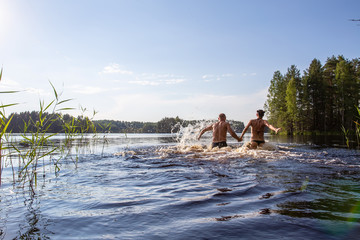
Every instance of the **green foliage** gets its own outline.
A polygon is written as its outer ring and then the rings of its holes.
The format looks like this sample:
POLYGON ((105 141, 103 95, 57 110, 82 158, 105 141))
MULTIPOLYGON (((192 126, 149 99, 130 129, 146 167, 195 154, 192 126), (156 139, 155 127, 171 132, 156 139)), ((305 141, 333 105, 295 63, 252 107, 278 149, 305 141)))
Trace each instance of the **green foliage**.
POLYGON ((359 85, 359 80, 355 73, 353 64, 349 61, 342 58, 340 58, 335 71, 335 82, 337 93, 336 91, 338 97, 336 99, 335 105, 337 108, 337 114, 341 121, 341 125, 348 129, 352 128, 353 119, 355 111, 354 106, 358 106, 359 100, 359 94, 360 90, 359 85))
POLYGON ((166 133, 177 132, 177 130, 175 129, 172 128, 178 125, 177 124, 177 123, 181 123, 182 121, 179 117, 173 118, 169 118, 165 117, 157 123, 157 132, 160 133, 166 133))
POLYGON ((297 100, 297 92, 296 83, 294 77, 293 79, 292 77, 287 86, 285 101, 286 101, 286 106, 287 112, 286 110, 287 122, 288 122, 287 127, 287 131, 291 134, 293 134, 296 121, 298 117, 297 100))
POLYGON ((267 111, 269 120, 270 121, 277 126, 282 126, 282 121, 281 120, 284 116, 284 112, 286 112, 286 108, 285 93, 287 84, 285 81, 284 76, 279 72, 281 71, 276 71, 273 76, 272 81, 271 79, 269 90, 268 89, 267 101, 265 104, 264 109, 267 111))
POLYGON ((273 76, 273 79, 271 80, 266 103, 265 103, 264 107, 267 112, 269 121, 275 125, 280 127, 284 129, 286 133, 292 134, 295 130, 300 129, 301 121, 299 121, 299 114, 298 110, 301 108, 301 98, 302 94, 301 87, 301 81, 300 72, 294 64, 288 70, 286 74, 282 75, 280 71, 276 71, 273 76))
POLYGON ((303 106, 302 110, 303 116, 307 116, 303 119, 304 125, 303 131, 315 131, 317 130, 324 131, 326 127, 325 120, 325 107, 326 99, 327 95, 325 89, 327 88, 326 83, 323 76, 324 72, 321 64, 319 60, 314 59, 311 63, 309 68, 304 71, 304 75, 302 79, 303 83, 303 99, 302 97, 303 106))
POLYGON ((351 133, 356 131, 356 125, 353 120, 356 113, 356 107, 359 107, 360 99, 360 63, 359 59, 348 60, 341 56, 333 57, 327 59, 326 65, 322 66, 319 60, 315 59, 311 62, 309 68, 305 70, 302 77, 299 71, 293 64, 284 76, 278 71, 275 72, 271 81, 265 106, 268 115, 269 121, 278 126, 280 126, 289 134, 299 133, 304 134, 308 132, 341 132, 341 125, 351 133))

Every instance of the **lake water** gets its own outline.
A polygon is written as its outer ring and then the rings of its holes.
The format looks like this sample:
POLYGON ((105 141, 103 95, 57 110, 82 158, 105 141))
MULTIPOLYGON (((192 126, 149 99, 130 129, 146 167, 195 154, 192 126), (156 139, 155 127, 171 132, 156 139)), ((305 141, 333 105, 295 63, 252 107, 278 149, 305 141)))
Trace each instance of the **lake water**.
MULTIPOLYGON (((249 150, 229 137, 229 148, 209 150, 210 134, 205 134, 201 141, 195 141, 193 137, 179 137, 169 134, 109 134, 105 145, 102 140, 82 148, 75 148, 60 164, 61 171, 56 174, 53 166, 46 160, 41 168, 34 195, 20 182, 13 183, 13 168, 8 160, 2 163, 2 184, 0 190, 0 239, 204 239, 360 239, 360 150, 340 148, 341 142, 333 142, 333 147, 325 146, 326 140, 318 142, 307 139, 292 139, 267 136, 268 145, 265 149, 249 150)), ((249 141, 250 136, 246 135, 244 141, 249 141)))

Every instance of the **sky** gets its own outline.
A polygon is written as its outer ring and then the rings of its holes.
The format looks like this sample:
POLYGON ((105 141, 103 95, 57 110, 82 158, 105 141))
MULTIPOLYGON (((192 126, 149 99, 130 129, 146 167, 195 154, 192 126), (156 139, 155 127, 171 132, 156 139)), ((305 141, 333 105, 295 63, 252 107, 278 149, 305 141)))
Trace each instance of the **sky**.
POLYGON ((179 117, 186 120, 217 119, 218 113, 225 113, 228 119, 246 122, 255 117, 256 110, 264 107, 270 82, 276 70, 284 74, 291 65, 296 65, 301 72, 307 69, 314 57, 324 64, 328 57, 342 55, 348 59, 360 58, 360 23, 349 19, 360 19, 360 0, 354 0, 246 0, 44 0, 0 0, 0 65, 3 69, 0 91, 20 91, 12 94, 0 93, 0 104, 18 104, 5 109, 6 113, 40 110, 40 103, 48 104, 55 99, 52 83, 59 95, 59 102, 68 99, 72 100, 50 108, 49 112, 63 108, 75 108, 61 112, 76 116, 82 114, 94 118, 124 121, 144 121, 155 122, 167 117, 179 117))

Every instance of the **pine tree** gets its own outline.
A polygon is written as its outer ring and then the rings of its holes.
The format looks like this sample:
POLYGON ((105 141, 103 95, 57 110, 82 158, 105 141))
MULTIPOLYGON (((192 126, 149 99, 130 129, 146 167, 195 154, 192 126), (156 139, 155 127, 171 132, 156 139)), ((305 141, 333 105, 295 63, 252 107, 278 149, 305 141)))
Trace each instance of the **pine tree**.
POLYGON ((286 129, 287 131, 291 136, 294 132, 298 117, 297 95, 297 91, 295 78, 292 77, 289 82, 287 86, 285 100, 286 98, 286 107, 287 105, 286 118, 283 120, 286 120, 286 124, 287 128, 286 129))
POLYGON ((284 116, 286 112, 286 108, 285 93, 284 88, 286 91, 286 85, 284 82, 284 78, 280 71, 276 71, 275 73, 274 71, 273 77, 270 83, 270 86, 268 91, 267 100, 264 106, 264 108, 268 114, 268 120, 273 123, 273 124, 278 126, 282 126, 282 123, 281 116, 284 116))
POLYGON ((335 73, 337 62, 338 64, 338 59, 334 56, 330 57, 332 58, 328 58, 323 68, 323 77, 325 88, 325 93, 324 97, 325 105, 325 123, 324 130, 327 131, 337 131, 336 114, 336 109, 335 105, 336 99, 335 73))
POLYGON ((322 66, 319 60, 314 59, 310 65, 310 67, 304 72, 303 81, 303 107, 304 115, 307 119, 307 130, 314 131, 324 131, 325 111, 325 85, 323 79, 323 71, 322 66))
POLYGON ((352 66, 351 62, 341 57, 336 67, 336 71, 335 80, 337 86, 338 92, 337 104, 338 112, 340 119, 340 126, 344 126, 347 129, 351 129, 353 124, 353 118, 356 113, 355 110, 358 105, 357 98, 359 89, 357 86, 354 68, 352 66))
MULTIPOLYGON (((293 127, 295 131, 302 131, 304 119, 302 115, 300 119, 299 110, 300 109, 302 109, 302 104, 303 106, 302 99, 303 92, 302 85, 302 81, 300 71, 295 65, 291 65, 291 66, 287 71, 284 78, 284 82, 286 85, 284 89, 283 90, 286 95, 287 88, 290 81, 293 81, 292 85, 293 85, 294 89, 295 99, 291 100, 296 102, 292 103, 287 103, 286 102, 287 106, 294 104, 296 104, 293 106, 296 106, 296 112, 295 110, 296 116, 296 121, 293 122, 294 126, 293 127)), ((283 121, 287 121, 286 117, 283 121)))

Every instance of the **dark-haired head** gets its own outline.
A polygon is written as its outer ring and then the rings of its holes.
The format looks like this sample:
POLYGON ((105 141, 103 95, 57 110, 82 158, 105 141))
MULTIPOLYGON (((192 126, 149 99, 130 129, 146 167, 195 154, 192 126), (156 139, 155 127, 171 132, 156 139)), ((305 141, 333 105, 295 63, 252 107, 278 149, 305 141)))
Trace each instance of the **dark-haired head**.
POLYGON ((259 118, 263 118, 263 117, 265 113, 266 112, 260 109, 256 111, 258 112, 257 113, 259 117, 259 118))

